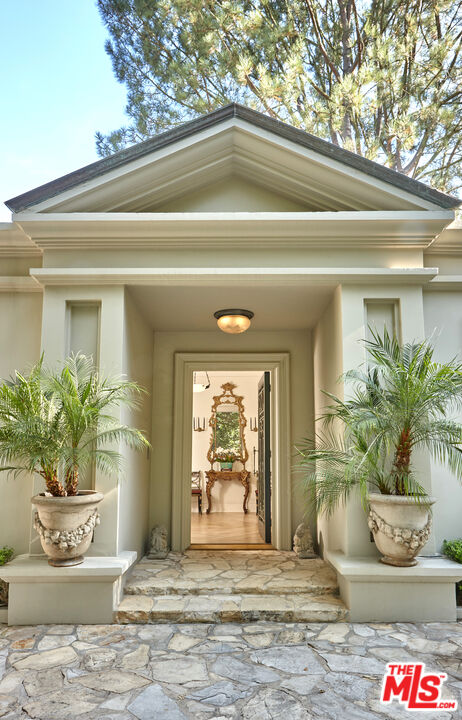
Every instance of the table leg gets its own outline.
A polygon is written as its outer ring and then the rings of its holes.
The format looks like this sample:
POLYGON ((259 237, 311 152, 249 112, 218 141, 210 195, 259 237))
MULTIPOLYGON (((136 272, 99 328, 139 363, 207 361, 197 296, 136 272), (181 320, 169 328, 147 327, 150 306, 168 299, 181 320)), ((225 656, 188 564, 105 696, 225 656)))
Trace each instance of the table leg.
POLYGON ((246 479, 242 479, 241 481, 245 489, 244 495, 243 506, 243 510, 246 515, 248 511, 247 506, 248 498, 250 490, 250 482, 248 476, 246 479))
POLYGON ((211 491, 213 487, 215 480, 209 479, 206 484, 206 491, 208 506, 206 512, 208 515, 211 511, 212 507, 212 502, 211 491))

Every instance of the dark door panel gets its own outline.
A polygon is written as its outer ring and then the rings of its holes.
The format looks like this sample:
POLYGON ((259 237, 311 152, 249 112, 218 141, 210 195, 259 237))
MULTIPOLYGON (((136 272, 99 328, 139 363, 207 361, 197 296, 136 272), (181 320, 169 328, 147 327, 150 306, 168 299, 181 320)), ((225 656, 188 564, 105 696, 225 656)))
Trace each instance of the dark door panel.
POLYGON ((258 389, 258 504, 257 508, 259 531, 261 538, 267 543, 271 543, 271 483, 270 414, 270 372, 265 372, 259 382, 258 389))

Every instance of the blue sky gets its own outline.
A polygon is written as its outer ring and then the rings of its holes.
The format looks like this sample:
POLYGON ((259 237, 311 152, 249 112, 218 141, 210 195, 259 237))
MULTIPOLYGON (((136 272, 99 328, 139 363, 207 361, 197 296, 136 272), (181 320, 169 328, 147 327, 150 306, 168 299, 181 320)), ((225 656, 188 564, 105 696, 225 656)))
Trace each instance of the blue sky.
POLYGON ((2 36, 0 47, 0 83, 1 91, 0 118, 0 222, 10 221, 11 215, 3 201, 98 159, 94 139, 94 131, 108 132, 128 122, 125 112, 126 96, 125 87, 117 82, 113 74, 110 59, 104 49, 107 32, 101 21, 94 0, 0 0, 0 25, 2 36))

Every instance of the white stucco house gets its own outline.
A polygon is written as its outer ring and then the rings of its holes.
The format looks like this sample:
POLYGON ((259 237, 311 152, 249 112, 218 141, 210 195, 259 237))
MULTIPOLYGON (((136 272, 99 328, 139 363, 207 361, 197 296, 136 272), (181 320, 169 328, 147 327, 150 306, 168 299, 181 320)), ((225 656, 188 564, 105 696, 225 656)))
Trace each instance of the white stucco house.
MULTIPOLYGON (((313 434, 314 417, 323 410, 323 390, 339 392, 337 381, 342 372, 363 362, 367 326, 389 324, 405 342, 434 334, 439 360, 449 359, 462 351, 462 226, 454 220, 460 200, 252 110, 233 104, 7 201, 14 221, 0 226, 0 377, 34 363, 43 351, 49 364, 60 361, 71 351, 91 352, 102 369, 122 371, 148 389, 141 408, 124 419, 147 431, 153 451, 137 455, 127 452, 124 478, 96 475, 87 481, 104 493, 100 521, 85 568, 58 571, 41 562, 39 545, 32 527, 30 497, 42 489, 37 480, 0 477, 0 545, 12 545, 23 558, 8 570, 16 621, 47 621, 51 585, 56 597, 74 603, 73 617, 94 623, 107 616, 89 608, 79 615, 82 599, 93 592, 93 607, 110 604, 134 558, 144 553, 152 526, 166 525, 171 549, 182 552, 191 544, 191 464, 194 373, 272 374, 271 542, 274 549, 291 550, 294 531, 306 511, 302 487, 293 471, 293 449, 298 439, 313 434), (255 313, 248 331, 236 335, 220 332, 213 315, 222 308, 245 308, 255 313), (34 591, 34 612, 27 608, 27 593, 34 591)), ((439 556, 443 540, 462 536, 462 488, 450 474, 422 456, 422 478, 436 499, 432 536, 416 569, 380 566, 359 501, 353 501, 329 521, 319 520, 316 531, 321 552, 337 571, 341 593, 354 619, 372 619, 369 607, 380 605, 382 619, 455 619, 454 585, 459 569, 439 556)))

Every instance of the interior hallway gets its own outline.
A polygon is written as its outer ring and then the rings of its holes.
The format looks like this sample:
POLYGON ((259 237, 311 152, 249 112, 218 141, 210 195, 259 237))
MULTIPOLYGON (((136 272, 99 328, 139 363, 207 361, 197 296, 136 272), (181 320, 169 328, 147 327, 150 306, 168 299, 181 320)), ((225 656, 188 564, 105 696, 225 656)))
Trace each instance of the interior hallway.
POLYGON ((258 532, 258 520, 256 514, 249 512, 245 514, 242 512, 211 512, 208 516, 205 511, 202 515, 195 513, 191 513, 191 544, 255 544, 260 544, 264 542, 258 532))

